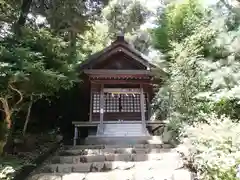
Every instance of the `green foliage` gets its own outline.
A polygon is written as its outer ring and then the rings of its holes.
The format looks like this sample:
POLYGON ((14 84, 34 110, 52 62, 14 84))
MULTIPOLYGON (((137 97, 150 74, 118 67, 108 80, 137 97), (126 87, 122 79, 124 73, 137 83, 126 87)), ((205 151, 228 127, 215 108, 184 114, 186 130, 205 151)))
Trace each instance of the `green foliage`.
POLYGON ((141 2, 137 0, 133 1, 129 0, 121 1, 123 0, 114 0, 109 3, 109 4, 103 11, 103 15, 106 20, 107 20, 107 24, 109 28, 109 32, 111 36, 116 36, 117 33, 122 32, 126 33, 135 31, 140 28, 140 25, 144 23, 149 12, 148 11, 141 2))
MULTIPOLYGON (((236 28, 230 31, 228 26, 230 19, 234 20, 233 15, 231 14, 226 14, 222 17, 219 13, 220 9, 209 9, 206 14, 203 9, 196 8, 193 6, 185 7, 185 5, 175 3, 169 15, 168 5, 164 15, 166 15, 174 20, 161 24, 155 31, 156 34, 160 29, 165 28, 173 24, 170 22, 175 22, 175 14, 179 13, 178 9, 181 7, 189 8, 188 12, 196 12, 194 13, 184 13, 182 19, 188 19, 199 12, 202 12, 200 18, 188 34, 180 40, 176 39, 168 40, 169 47, 165 46, 163 41, 163 46, 169 48, 166 54, 169 61, 167 69, 170 75, 165 84, 168 87, 171 99, 168 100, 169 104, 170 112, 177 112, 182 115, 180 118, 188 122, 192 122, 193 117, 199 116, 201 112, 207 113, 214 111, 220 115, 225 113, 233 117, 238 117, 236 109, 234 110, 233 106, 237 109, 238 96, 239 68, 238 61, 239 57, 238 49, 236 45, 239 40, 238 29, 236 28), (222 99, 226 99, 226 102, 232 102, 225 106, 220 106, 222 99)), ((173 26, 182 32, 186 31, 179 26, 173 26)), ((155 39, 160 45, 162 42, 160 37, 155 39)), ((190 21, 185 21, 191 26, 194 23, 190 21)), ((194 4, 197 4, 197 1, 190 1, 194 4)), ((237 24, 232 22, 235 26, 239 26, 237 24)), ((165 95, 160 93, 160 97, 165 95)), ((176 34, 180 34, 176 30, 176 34)))
POLYGON ((199 173, 200 179, 209 180, 236 180, 236 169, 240 161, 240 140, 239 136, 240 130, 240 123, 234 123, 233 120, 224 116, 219 117, 214 114, 204 116, 207 123, 195 123, 194 126, 185 126, 184 130, 185 144, 189 150, 190 154, 188 157, 188 161, 194 160, 192 166, 197 169, 199 173))
POLYGON ((198 27, 197 25, 201 22, 203 17, 204 13, 203 9, 198 1, 194 0, 185 0, 183 1, 170 3, 165 9, 162 15, 160 17, 157 23, 161 25, 153 31, 153 38, 155 47, 162 50, 164 52, 165 52, 172 49, 171 44, 173 42, 179 43, 187 37, 193 34, 193 33, 198 27))
MULTIPOLYGON (((71 87, 76 77, 73 72, 74 68, 74 63, 66 61, 68 55, 66 51, 66 43, 59 38, 53 36, 49 31, 42 29, 38 31, 29 29, 25 29, 24 34, 24 39, 17 39, 13 37, 5 38, 1 43, 1 54, 0 52, 2 67, 1 66, 2 77, 2 81, 8 82, 6 78, 15 79, 14 83, 17 88, 26 95, 33 94, 37 96, 47 96, 52 95, 56 92, 61 88, 67 89, 71 87)), ((6 86, 2 86, 2 88, 6 88, 6 86)))
MULTIPOLYGON (((197 9, 192 6, 186 7, 180 3, 175 3, 174 5, 168 6, 159 22, 159 26, 155 29, 153 37, 157 48, 165 53, 169 76, 164 82, 159 92, 156 105, 161 106, 167 104, 164 108, 158 108, 158 115, 168 111, 168 114, 164 117, 169 120, 168 129, 174 132, 177 138, 183 134, 185 144, 190 150, 190 155, 187 156, 188 160, 188 166, 192 166, 200 175, 200 179, 209 180, 236 180, 236 167, 239 163, 240 159, 239 138, 239 84, 240 80, 239 67, 239 27, 238 14, 234 12, 232 8, 226 7, 221 5, 217 5, 207 9, 197 9), (200 17, 194 13, 189 12, 200 12, 200 17), (184 8, 190 9, 187 12, 184 8), (185 22, 188 25, 182 26, 185 22), (178 11, 183 8, 182 12, 178 11), (168 90, 164 92, 162 89, 168 90)), ((197 1, 191 1, 192 4, 197 3, 197 1)))
POLYGON ((147 31, 141 31, 139 30, 142 24, 144 24, 149 16, 153 13, 149 10, 145 4, 138 0, 133 1, 129 0, 124 1, 120 0, 112 0, 103 10, 100 16, 100 20, 94 22, 96 23, 91 24, 91 28, 83 33, 80 37, 79 47, 83 50, 83 57, 85 57, 100 50, 101 50, 115 40, 117 35, 120 33, 124 33, 125 36, 128 41, 133 44, 136 48, 142 52, 146 52, 146 51, 150 45, 150 39, 147 31))
POLYGON ((19 170, 24 166, 24 164, 23 160, 21 160, 15 157, 0 157, 1 164, 0 167, 0 179, 3 180, 9 180, 13 179, 14 173, 19 170))
POLYGON ((91 28, 82 35, 80 36, 81 42, 85 42, 82 44, 83 43, 79 43, 80 48, 82 49, 83 55, 82 59, 86 59, 88 55, 90 55, 99 51, 103 49, 110 43, 110 39, 108 30, 108 26, 104 23, 98 22, 98 21, 93 24, 91 28))
POLYGON ((1 14, 0 23, 0 28, 4 23, 8 22, 6 23, 11 23, 14 21, 12 20, 16 20, 18 14, 17 13, 16 9, 19 9, 20 5, 20 2, 18 1, 16 2, 4 0, 0 0, 0 10, 1 14))

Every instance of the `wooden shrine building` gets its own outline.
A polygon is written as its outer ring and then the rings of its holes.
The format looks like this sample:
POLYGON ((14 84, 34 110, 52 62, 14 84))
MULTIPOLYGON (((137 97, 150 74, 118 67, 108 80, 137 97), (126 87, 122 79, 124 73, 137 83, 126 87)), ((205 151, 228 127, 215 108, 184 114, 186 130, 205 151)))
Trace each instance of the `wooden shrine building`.
POLYGON ((72 122, 75 127, 75 134, 74 139, 76 140, 78 136, 78 127, 89 127, 96 126, 96 132, 89 133, 92 135, 97 136, 148 136, 149 133, 146 127, 158 122, 150 122, 151 111, 150 104, 153 97, 153 75, 151 70, 155 67, 139 52, 135 49, 127 42, 125 40, 123 36, 118 36, 116 40, 112 44, 101 51, 89 57, 90 58, 80 65, 80 70, 83 74, 85 84, 89 91, 89 106, 88 110, 89 112, 87 121, 72 122))

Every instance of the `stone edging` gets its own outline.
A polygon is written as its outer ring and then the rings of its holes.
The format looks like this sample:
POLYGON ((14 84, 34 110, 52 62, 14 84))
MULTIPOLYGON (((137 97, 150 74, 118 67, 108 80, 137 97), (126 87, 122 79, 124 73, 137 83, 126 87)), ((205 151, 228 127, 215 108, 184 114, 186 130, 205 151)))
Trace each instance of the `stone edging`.
POLYGON ((34 165, 26 165, 17 171, 14 176, 13 180, 23 180, 27 178, 30 174, 31 173, 40 165, 53 153, 59 148, 62 141, 60 141, 58 142, 51 147, 48 151, 42 154, 41 154, 35 159, 30 163, 34 165))

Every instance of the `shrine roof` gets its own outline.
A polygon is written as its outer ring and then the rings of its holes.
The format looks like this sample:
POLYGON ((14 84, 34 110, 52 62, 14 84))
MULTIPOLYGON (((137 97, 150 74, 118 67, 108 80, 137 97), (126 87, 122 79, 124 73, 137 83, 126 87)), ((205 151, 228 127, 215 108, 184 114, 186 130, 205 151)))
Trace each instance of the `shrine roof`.
POLYGON ((148 70, 156 66, 153 65, 153 64, 148 61, 147 57, 140 52, 127 42, 124 38, 124 36, 117 36, 117 38, 113 43, 112 41, 111 45, 100 51, 90 56, 89 57, 87 60, 80 64, 80 70, 85 69, 90 69, 92 64, 96 62, 101 58, 102 59, 110 54, 115 54, 119 52, 121 52, 131 57, 136 61, 137 61, 147 68, 148 70))

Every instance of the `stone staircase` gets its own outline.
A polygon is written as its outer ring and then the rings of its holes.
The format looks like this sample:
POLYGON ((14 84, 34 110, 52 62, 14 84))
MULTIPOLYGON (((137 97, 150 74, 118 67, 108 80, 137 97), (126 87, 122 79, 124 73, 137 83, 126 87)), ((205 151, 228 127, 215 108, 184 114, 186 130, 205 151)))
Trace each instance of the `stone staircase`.
POLYGON ((130 145, 126 144, 116 145, 83 145, 71 147, 72 146, 65 146, 45 162, 42 166, 32 173, 28 180, 102 180, 191 180, 191 173, 183 168, 183 162, 176 149, 172 148, 169 144, 155 143, 153 144, 138 144, 130 145))
POLYGON ((144 126, 140 123, 138 124, 130 124, 124 123, 120 123, 118 124, 104 124, 103 131, 103 132, 102 136, 113 137, 120 137, 129 136, 133 137, 140 136, 145 136, 150 134, 147 131, 146 127, 142 127, 144 126))

